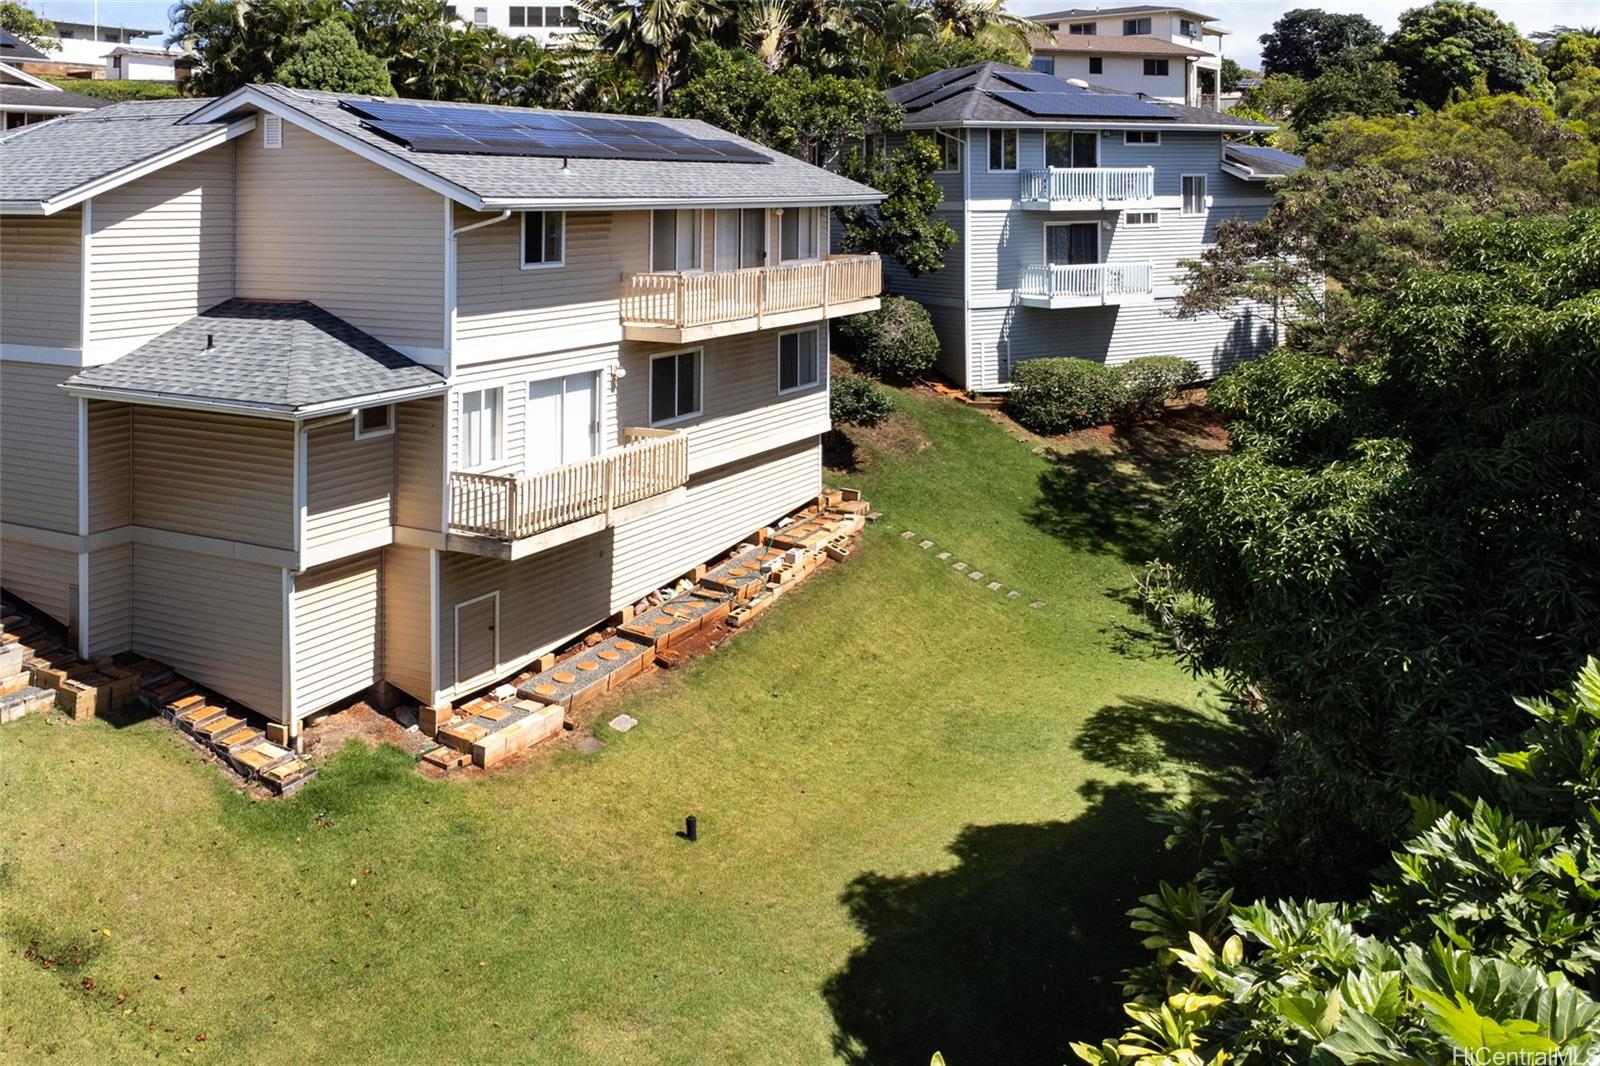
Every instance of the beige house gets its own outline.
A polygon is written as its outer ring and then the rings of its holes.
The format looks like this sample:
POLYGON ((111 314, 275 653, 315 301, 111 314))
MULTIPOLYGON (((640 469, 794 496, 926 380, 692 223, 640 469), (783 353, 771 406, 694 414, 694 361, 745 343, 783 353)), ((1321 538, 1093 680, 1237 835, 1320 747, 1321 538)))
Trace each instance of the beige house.
POLYGON ((125 103, 0 139, 0 579, 8 590, 70 626, 81 653, 147 653, 287 728, 382 681, 427 704, 446 703, 504 678, 818 494, 828 410, 828 319, 878 306, 878 259, 829 254, 829 208, 878 201, 875 191, 694 121, 579 116, 467 105, 397 102, 253 85, 218 100, 125 103))

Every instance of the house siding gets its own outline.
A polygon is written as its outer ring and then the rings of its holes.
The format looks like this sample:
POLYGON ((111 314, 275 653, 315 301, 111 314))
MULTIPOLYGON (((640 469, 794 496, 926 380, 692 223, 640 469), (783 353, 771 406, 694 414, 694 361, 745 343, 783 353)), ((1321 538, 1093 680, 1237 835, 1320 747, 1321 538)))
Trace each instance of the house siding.
POLYGON ((137 406, 133 408, 133 520, 137 525, 285 549, 294 548, 294 426, 284 421, 137 406))
POLYGON ((422 530, 437 531, 441 529, 443 480, 446 467, 445 452, 445 397, 434 397, 396 405, 396 458, 394 524, 422 530))
MULTIPOLYGON (((525 435, 529 383, 573 374, 601 372, 618 363, 618 349, 614 344, 480 363, 464 368, 454 376, 449 408, 451 422, 449 459, 452 470, 463 469, 460 442, 461 392, 500 387, 504 391, 504 420, 501 458, 492 468, 503 471, 522 471, 526 458, 525 435)), ((600 373, 598 393, 601 449, 608 450, 621 442, 617 401, 607 374, 600 373)))
POLYGON ((4 427, 4 446, 0 448, 0 517, 4 522, 74 534, 78 533, 78 444, 77 401, 57 386, 76 371, 72 367, 6 361, 0 362, 0 422, 4 427))
POLYGON ((445 203, 440 196, 285 121, 282 149, 264 149, 262 127, 238 139, 237 295, 244 298, 309 300, 392 346, 439 351, 445 344, 445 203))
POLYGON ((132 521, 132 408, 125 404, 91 399, 88 403, 87 418, 89 440, 88 483, 89 532, 93 533, 124 526, 132 521))
POLYGON ((48 217, 4 216, 0 221, 0 322, 4 322, 4 343, 76 349, 81 347, 82 257, 83 206, 75 206, 48 217))
POLYGON ((310 570, 296 577, 293 596, 293 660, 291 666, 294 716, 301 719, 380 681, 383 650, 381 551, 372 551, 310 570))
POLYGON ((133 545, 133 648, 170 665, 180 673, 274 719, 282 721, 283 611, 284 570, 274 567, 143 544, 133 545))
POLYGON ((77 553, 52 549, 8 539, 0 544, 0 585, 62 624, 69 624, 75 612, 71 599, 70 588, 78 584, 78 558, 77 553))
POLYGON ((381 597, 383 654, 382 672, 385 679, 415 699, 431 705, 435 700, 432 677, 432 643, 430 633, 432 622, 431 551, 419 548, 393 545, 383 549, 381 570, 382 586, 381 597))
POLYGON ((307 512, 302 551, 308 551, 359 536, 383 532, 391 527, 396 475, 396 433, 356 440, 351 420, 345 420, 306 432, 306 502, 307 512))
POLYGON ((814 499, 821 489, 821 448, 819 439, 811 438, 716 469, 705 471, 690 480, 683 501, 615 529, 610 611, 627 605, 747 537, 784 514, 814 499))
POLYGON ((133 640, 133 545, 122 544, 89 553, 88 570, 89 575, 87 640, 89 653, 93 655, 113 654, 131 648, 133 640))
POLYGON ((94 198, 91 212, 90 301, 90 344, 112 356, 128 351, 233 295, 234 263, 234 145, 231 141, 94 198))

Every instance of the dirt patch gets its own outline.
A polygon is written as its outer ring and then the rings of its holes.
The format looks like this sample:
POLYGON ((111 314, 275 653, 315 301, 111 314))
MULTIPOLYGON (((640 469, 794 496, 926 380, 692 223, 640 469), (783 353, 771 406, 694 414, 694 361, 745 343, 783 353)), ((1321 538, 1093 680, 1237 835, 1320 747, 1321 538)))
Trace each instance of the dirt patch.
POLYGON ((1195 388, 1168 402, 1161 416, 1123 426, 1103 425, 1054 436, 1035 434, 1020 426, 999 407, 985 408, 984 413, 1011 436, 1032 447, 1048 449, 1063 455, 1089 451, 1127 459, 1138 459, 1159 480, 1177 460, 1197 452, 1219 453, 1228 450, 1228 434, 1225 422, 1206 404, 1206 389, 1195 388))
POLYGON ((914 419, 896 413, 883 423, 875 427, 842 426, 828 432, 823 439, 823 464, 831 470, 852 473, 870 468, 880 457, 902 459, 915 456, 931 446, 931 442, 914 419))
MULTIPOLYGON (((306 755, 326 758, 336 753, 350 740, 354 739, 373 747, 386 743, 394 744, 414 756, 434 743, 419 730, 410 730, 399 721, 364 702, 358 702, 324 715, 304 727, 304 751, 306 755)), ((398 716, 408 717, 409 722, 415 722, 415 707, 403 704, 396 712, 398 716)))

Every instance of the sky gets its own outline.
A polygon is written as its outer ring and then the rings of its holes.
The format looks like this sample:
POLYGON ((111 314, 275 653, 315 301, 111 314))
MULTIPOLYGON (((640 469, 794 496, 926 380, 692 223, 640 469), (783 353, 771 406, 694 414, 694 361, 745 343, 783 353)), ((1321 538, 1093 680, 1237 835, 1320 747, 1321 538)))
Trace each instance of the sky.
MULTIPOLYGON (((1319 7, 1325 10, 1363 14, 1389 32, 1394 29, 1400 12, 1425 0, 1305 0, 1282 2, 1263 0, 1193 0, 1199 13, 1214 16, 1231 35, 1224 39, 1224 55, 1253 70, 1259 65, 1259 38, 1283 12, 1298 7, 1319 7)), ((131 25, 147 28, 166 27, 169 0, 99 0, 98 6, 91 0, 26 0, 27 4, 49 17, 72 21, 92 21, 97 6, 101 23, 131 25)), ((1600 22, 1600 0, 1491 0, 1486 4, 1526 34, 1558 25, 1594 25, 1600 22)), ((1095 7, 1091 0, 1008 0, 1008 9, 1029 16, 1072 7, 1095 7)), ((1120 6, 1111 1, 1099 6, 1120 6)))

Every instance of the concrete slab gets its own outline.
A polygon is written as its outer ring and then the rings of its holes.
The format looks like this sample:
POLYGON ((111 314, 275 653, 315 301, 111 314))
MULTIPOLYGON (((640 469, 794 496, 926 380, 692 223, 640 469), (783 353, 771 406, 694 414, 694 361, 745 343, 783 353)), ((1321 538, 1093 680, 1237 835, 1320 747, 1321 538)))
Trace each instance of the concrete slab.
POLYGON ((605 742, 596 737, 591 736, 580 739, 575 746, 580 753, 587 754, 593 754, 598 752, 605 747, 605 742))
POLYGON ((629 731, 637 725, 638 720, 629 715, 625 714, 621 714, 611 720, 608 724, 611 728, 621 733, 625 733, 629 731))

